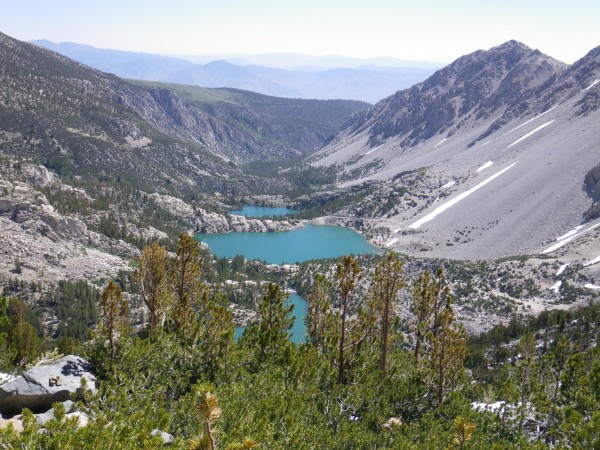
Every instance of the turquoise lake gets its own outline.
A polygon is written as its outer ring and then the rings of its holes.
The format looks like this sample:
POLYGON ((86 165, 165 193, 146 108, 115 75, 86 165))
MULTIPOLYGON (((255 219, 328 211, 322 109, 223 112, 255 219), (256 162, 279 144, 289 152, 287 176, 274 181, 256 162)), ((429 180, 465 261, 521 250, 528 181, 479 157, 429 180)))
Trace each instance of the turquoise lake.
POLYGON ((330 226, 317 226, 306 224, 305 226, 291 231, 259 233, 247 232, 233 232, 225 234, 196 234, 197 238, 209 245, 212 253, 219 257, 233 257, 239 254, 249 259, 263 260, 272 264, 296 263, 314 259, 331 258, 349 254, 364 254, 377 252, 377 248, 366 241, 363 236, 351 229, 342 227, 330 226))
POLYGON ((255 206, 245 205, 242 210, 238 210, 230 211, 230 214, 246 216, 252 218, 257 218, 271 216, 281 216, 290 215, 298 212, 298 211, 283 207, 269 207, 255 206))
MULTIPOLYGON (((290 332, 290 341, 296 343, 304 343, 306 338, 305 333, 305 326, 304 322, 307 312, 307 302, 296 293, 291 293, 285 306, 289 306, 290 301, 294 306, 293 315, 295 318, 294 323, 290 332)), ((236 327, 234 337, 236 341, 240 338, 246 327, 236 327)))

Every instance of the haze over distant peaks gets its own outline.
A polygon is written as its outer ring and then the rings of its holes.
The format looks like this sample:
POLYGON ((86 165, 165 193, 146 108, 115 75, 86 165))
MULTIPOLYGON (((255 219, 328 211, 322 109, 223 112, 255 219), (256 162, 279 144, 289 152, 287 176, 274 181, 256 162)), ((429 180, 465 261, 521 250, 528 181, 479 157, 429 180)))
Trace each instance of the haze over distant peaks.
POLYGON ((176 57, 103 49, 75 43, 55 43, 45 40, 37 40, 35 44, 57 52, 102 71, 111 73, 124 78, 192 84, 204 87, 228 87, 242 89, 279 97, 321 99, 349 99, 366 101, 372 103, 425 79, 441 64, 412 62, 389 58, 358 59, 340 56, 313 56, 287 53, 260 55, 220 55, 176 57))

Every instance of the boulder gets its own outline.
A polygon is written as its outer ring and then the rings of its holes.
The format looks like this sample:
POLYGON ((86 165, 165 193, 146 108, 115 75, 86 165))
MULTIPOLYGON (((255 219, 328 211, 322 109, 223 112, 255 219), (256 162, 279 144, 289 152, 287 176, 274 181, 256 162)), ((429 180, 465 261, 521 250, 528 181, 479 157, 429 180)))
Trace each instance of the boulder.
POLYGON ((170 434, 165 432, 158 429, 155 429, 151 431, 150 435, 154 437, 155 436, 159 436, 162 440, 164 445, 169 445, 173 444, 174 440, 174 436, 170 434))
POLYGON ((93 395, 97 392, 95 376, 91 365, 79 356, 70 355, 64 357, 53 363, 32 368, 22 375, 0 386, 0 413, 9 416, 20 413, 24 408, 28 408, 34 413, 42 413, 48 411, 54 402, 64 402, 70 400, 72 394, 76 394, 79 398, 83 398, 84 393, 81 387, 83 378, 87 381, 87 388, 93 395))
POLYGON ((18 433, 22 433, 24 430, 22 420, 18 419, 1 419, 0 417, 0 429, 8 428, 12 426, 13 429, 18 433))

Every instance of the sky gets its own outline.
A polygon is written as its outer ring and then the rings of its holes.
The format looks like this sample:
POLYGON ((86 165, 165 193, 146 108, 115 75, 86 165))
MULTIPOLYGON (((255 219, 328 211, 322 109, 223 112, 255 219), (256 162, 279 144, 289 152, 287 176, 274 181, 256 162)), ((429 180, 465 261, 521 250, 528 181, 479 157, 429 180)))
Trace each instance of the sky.
POLYGON ((594 0, 372 0, 366 1, 344 0, 104 0, 93 2, 78 0, 0 0, 0 32, 22 40, 46 39, 56 42, 74 42, 105 48, 172 55, 253 54, 292 52, 316 55, 342 55, 363 58, 386 56, 412 61, 450 62, 460 56, 479 49, 487 49, 511 39, 518 40, 564 62, 572 63, 600 44, 600 0, 594 0))

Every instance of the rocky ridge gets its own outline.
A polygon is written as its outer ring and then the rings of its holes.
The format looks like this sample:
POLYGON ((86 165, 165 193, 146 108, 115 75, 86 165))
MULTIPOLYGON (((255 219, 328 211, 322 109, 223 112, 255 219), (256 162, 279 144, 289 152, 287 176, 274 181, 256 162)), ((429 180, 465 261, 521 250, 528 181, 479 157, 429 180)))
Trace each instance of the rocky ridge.
POLYGON ((368 111, 357 115, 335 139, 311 158, 313 164, 326 167, 339 166, 343 171, 338 178, 338 189, 353 187, 360 191, 361 205, 344 205, 335 212, 339 216, 368 223, 368 232, 387 247, 415 255, 467 259, 489 259, 546 251, 557 238, 585 224, 592 216, 586 213, 593 202, 583 187, 588 171, 598 164, 597 150, 600 145, 599 115, 600 111, 600 46, 569 67, 514 40, 486 51, 479 51, 460 58, 422 83, 381 101, 368 111), (415 181, 410 173, 420 173, 420 179, 415 181))

